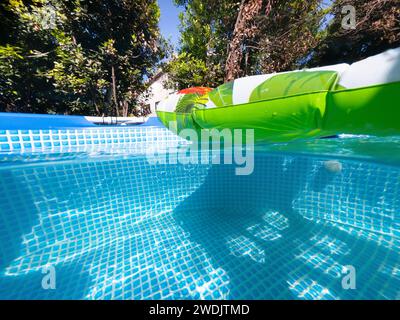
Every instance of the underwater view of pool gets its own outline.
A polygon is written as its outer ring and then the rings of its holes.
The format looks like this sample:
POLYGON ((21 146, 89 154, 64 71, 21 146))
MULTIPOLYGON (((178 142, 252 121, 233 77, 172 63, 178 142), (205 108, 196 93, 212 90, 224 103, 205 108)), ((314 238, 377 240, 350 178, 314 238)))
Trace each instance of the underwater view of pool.
POLYGON ((143 151, 150 144, 173 142, 172 134, 160 134, 160 129, 140 129, 144 135, 137 135, 137 128, 104 131, 97 129, 84 129, 73 133, 60 131, 7 131, 0 156, 0 299, 400 299, 400 164, 399 139, 358 137, 320 140, 256 147, 253 174, 236 176, 234 164, 150 164, 143 151), (54 289, 43 286, 43 280, 51 270, 54 274, 54 289), (353 287, 346 287, 344 279, 349 271, 354 271, 353 287), (33 149, 35 142, 37 148, 49 147, 47 151, 33 149), (32 143, 29 150, 24 150, 24 143, 32 143))

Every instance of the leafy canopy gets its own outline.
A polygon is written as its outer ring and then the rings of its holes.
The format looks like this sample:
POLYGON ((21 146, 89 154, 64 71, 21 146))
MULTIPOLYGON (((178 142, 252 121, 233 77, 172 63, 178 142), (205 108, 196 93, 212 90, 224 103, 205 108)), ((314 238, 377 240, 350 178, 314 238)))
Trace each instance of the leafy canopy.
POLYGON ((146 80, 152 76, 161 60, 165 58, 168 52, 167 42, 160 36, 158 25, 160 11, 156 0, 31 0, 8 0, 0 5, 0 108, 4 111, 72 113, 79 114, 117 114, 123 115, 143 113, 138 98, 146 88, 146 80))

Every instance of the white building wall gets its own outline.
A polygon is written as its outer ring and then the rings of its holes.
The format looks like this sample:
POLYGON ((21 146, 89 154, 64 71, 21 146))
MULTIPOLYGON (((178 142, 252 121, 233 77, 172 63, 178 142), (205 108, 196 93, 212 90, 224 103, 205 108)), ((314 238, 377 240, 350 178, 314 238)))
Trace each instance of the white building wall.
POLYGON ((156 105, 161 101, 167 98, 169 94, 173 93, 175 91, 170 89, 166 89, 163 84, 168 78, 168 74, 162 74, 150 85, 149 90, 150 94, 149 98, 144 103, 150 105, 151 113, 150 117, 151 116, 156 116, 156 105))

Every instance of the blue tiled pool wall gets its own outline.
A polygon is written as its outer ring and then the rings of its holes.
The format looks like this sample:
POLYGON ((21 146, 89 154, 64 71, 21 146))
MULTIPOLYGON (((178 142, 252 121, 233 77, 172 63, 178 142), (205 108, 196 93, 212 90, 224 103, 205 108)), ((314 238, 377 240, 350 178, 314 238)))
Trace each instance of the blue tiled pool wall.
POLYGON ((89 128, 37 130, 0 130, 0 152, 26 152, 56 149, 65 149, 102 146, 109 147, 133 144, 137 145, 153 143, 161 143, 165 145, 184 140, 163 127, 139 127, 134 127, 118 128, 114 127, 108 128, 89 128))
POLYGON ((341 159, 342 171, 333 173, 325 168, 326 159, 265 154, 256 154, 255 171, 251 176, 235 176, 233 165, 150 165, 144 157, 136 156, 95 161, 63 161, 59 163, 14 166, 0 168, 0 289, 0 298, 153 299, 293 299, 400 299, 399 219, 400 205, 400 168, 341 159), (347 265, 353 265, 357 271, 357 290, 344 290, 341 285, 342 269, 347 265), (55 266, 57 273, 57 290, 44 290, 41 286, 43 266, 55 266))

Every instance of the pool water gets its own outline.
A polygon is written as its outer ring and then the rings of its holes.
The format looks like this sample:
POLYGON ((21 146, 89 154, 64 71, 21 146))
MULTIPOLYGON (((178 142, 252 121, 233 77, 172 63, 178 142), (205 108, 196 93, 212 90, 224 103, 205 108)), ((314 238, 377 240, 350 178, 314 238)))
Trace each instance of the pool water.
POLYGON ((189 164, 150 164, 142 152, 126 146, 116 150, 34 153, 8 153, 2 156, 0 166, 0 299, 400 299, 400 165, 378 158, 367 158, 361 153, 343 156, 349 150, 343 147, 334 155, 327 155, 332 141, 318 140, 318 146, 326 146, 325 152, 300 153, 293 144, 287 153, 280 146, 260 148, 256 150, 253 175, 235 176, 235 165, 189 164), (354 288, 344 287, 343 282, 350 269, 355 271, 354 288), (51 272, 54 288, 43 287, 43 279, 51 272))

